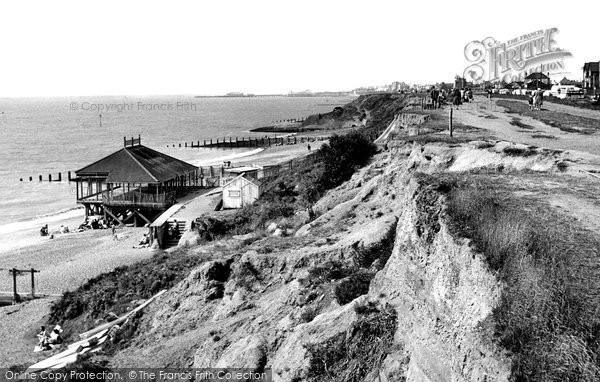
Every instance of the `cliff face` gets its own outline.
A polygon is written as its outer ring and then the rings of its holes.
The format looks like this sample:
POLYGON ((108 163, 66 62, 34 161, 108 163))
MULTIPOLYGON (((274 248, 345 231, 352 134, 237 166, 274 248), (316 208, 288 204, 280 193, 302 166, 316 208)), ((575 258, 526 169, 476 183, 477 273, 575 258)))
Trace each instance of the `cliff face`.
MULTIPOLYGON (((489 316, 499 300, 501 286, 466 241, 452 236, 445 220, 444 188, 421 174, 448 170, 464 156, 473 154, 466 148, 405 143, 377 155, 372 164, 364 168, 350 180, 321 199, 314 208, 318 218, 300 228, 293 237, 248 236, 235 238, 227 244, 227 250, 219 251, 219 245, 212 246, 214 260, 193 271, 186 279, 150 306, 138 324, 138 334, 128 348, 118 353, 112 361, 112 366, 145 365, 180 367, 235 367, 272 368, 275 381, 319 380, 312 369, 310 345, 328 344, 339 338, 351 339, 360 329, 365 305, 394 310, 396 322, 392 344, 386 344, 383 358, 368 369, 366 380, 379 381, 405 380, 414 381, 504 381, 509 377, 509 360, 491 342, 489 316), (385 264, 374 262, 370 268, 375 274, 367 293, 342 306, 335 300, 335 288, 343 279, 323 277, 318 279, 316 270, 355 264, 358 256, 374 248, 380 250, 391 242, 393 247, 385 264)), ((207 250, 198 247, 190 250, 190 256, 207 250)))

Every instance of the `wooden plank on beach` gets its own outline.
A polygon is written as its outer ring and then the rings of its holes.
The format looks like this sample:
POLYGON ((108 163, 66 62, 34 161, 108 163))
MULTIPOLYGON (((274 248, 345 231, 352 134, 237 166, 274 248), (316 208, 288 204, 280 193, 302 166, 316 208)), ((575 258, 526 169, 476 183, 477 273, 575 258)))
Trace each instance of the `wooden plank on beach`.
POLYGON ((123 316, 115 320, 102 325, 98 327, 88 331, 80 334, 79 337, 83 339, 87 338, 104 330, 106 330, 125 321, 129 318, 148 305, 155 299, 162 295, 167 290, 163 290, 158 293, 136 308, 130 312, 123 316))
POLYGON ((580 170, 580 171, 589 175, 596 178, 600 179, 600 176, 591 172, 583 170, 580 170))

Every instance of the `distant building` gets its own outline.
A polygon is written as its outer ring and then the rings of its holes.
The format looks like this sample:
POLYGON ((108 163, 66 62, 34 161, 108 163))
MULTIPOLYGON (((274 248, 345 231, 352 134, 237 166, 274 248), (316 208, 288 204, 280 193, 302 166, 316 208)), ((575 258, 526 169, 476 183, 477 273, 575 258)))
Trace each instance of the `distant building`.
POLYGON ((585 94, 597 94, 598 90, 600 86, 600 62, 588 62, 584 64, 583 71, 583 87, 585 94))
POLYGON ((234 209, 241 208, 246 205, 251 204, 259 198, 260 194, 260 182, 256 179, 243 174, 230 181, 222 187, 222 197, 223 209, 234 209))
POLYGON ((539 88, 546 89, 551 87, 550 77, 540 72, 535 72, 530 74, 525 77, 525 86, 529 89, 535 89, 539 88))

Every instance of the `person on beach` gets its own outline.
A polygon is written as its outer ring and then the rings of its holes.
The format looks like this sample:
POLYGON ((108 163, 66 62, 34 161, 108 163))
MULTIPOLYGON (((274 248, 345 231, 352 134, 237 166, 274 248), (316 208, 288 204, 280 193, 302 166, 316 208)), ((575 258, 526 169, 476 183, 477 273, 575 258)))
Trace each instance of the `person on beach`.
POLYGON ((307 146, 308 151, 310 152, 311 150, 311 146, 309 143, 307 146))
POLYGON ((53 330, 50 335, 48 341, 49 344, 51 344, 55 345, 63 343, 63 339, 61 336, 62 331, 63 331, 61 327, 57 325, 53 330))
POLYGON ((41 326, 41 330, 37 335, 37 337, 39 341, 37 346, 39 346, 42 350, 46 350, 48 346, 48 335, 46 331, 46 327, 45 326, 41 326))
POLYGON ((116 230, 116 225, 114 222, 111 227, 111 229, 112 237, 113 241, 118 241, 118 238, 116 230))
POLYGON ((179 226, 176 219, 175 218, 173 224, 171 227, 171 237, 174 238, 178 237, 179 235, 179 226))
POLYGON ((40 230, 40 235, 43 236, 48 236, 48 226, 46 223, 40 230))
POLYGON ((139 249, 140 248, 145 248, 149 247, 150 243, 150 238, 148 233, 145 233, 140 241, 137 246, 133 246, 133 248, 139 249))

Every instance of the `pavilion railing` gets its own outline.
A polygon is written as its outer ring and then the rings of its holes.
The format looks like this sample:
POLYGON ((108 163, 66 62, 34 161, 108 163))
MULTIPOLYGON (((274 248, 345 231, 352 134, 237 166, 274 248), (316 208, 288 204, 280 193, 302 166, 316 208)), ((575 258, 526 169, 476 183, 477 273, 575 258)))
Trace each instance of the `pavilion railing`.
POLYGON ((170 192, 155 194, 157 193, 144 192, 139 189, 135 189, 128 192, 111 196, 109 193, 103 193, 103 204, 110 206, 127 206, 166 207, 175 204, 176 200, 176 191, 168 191, 170 192))

